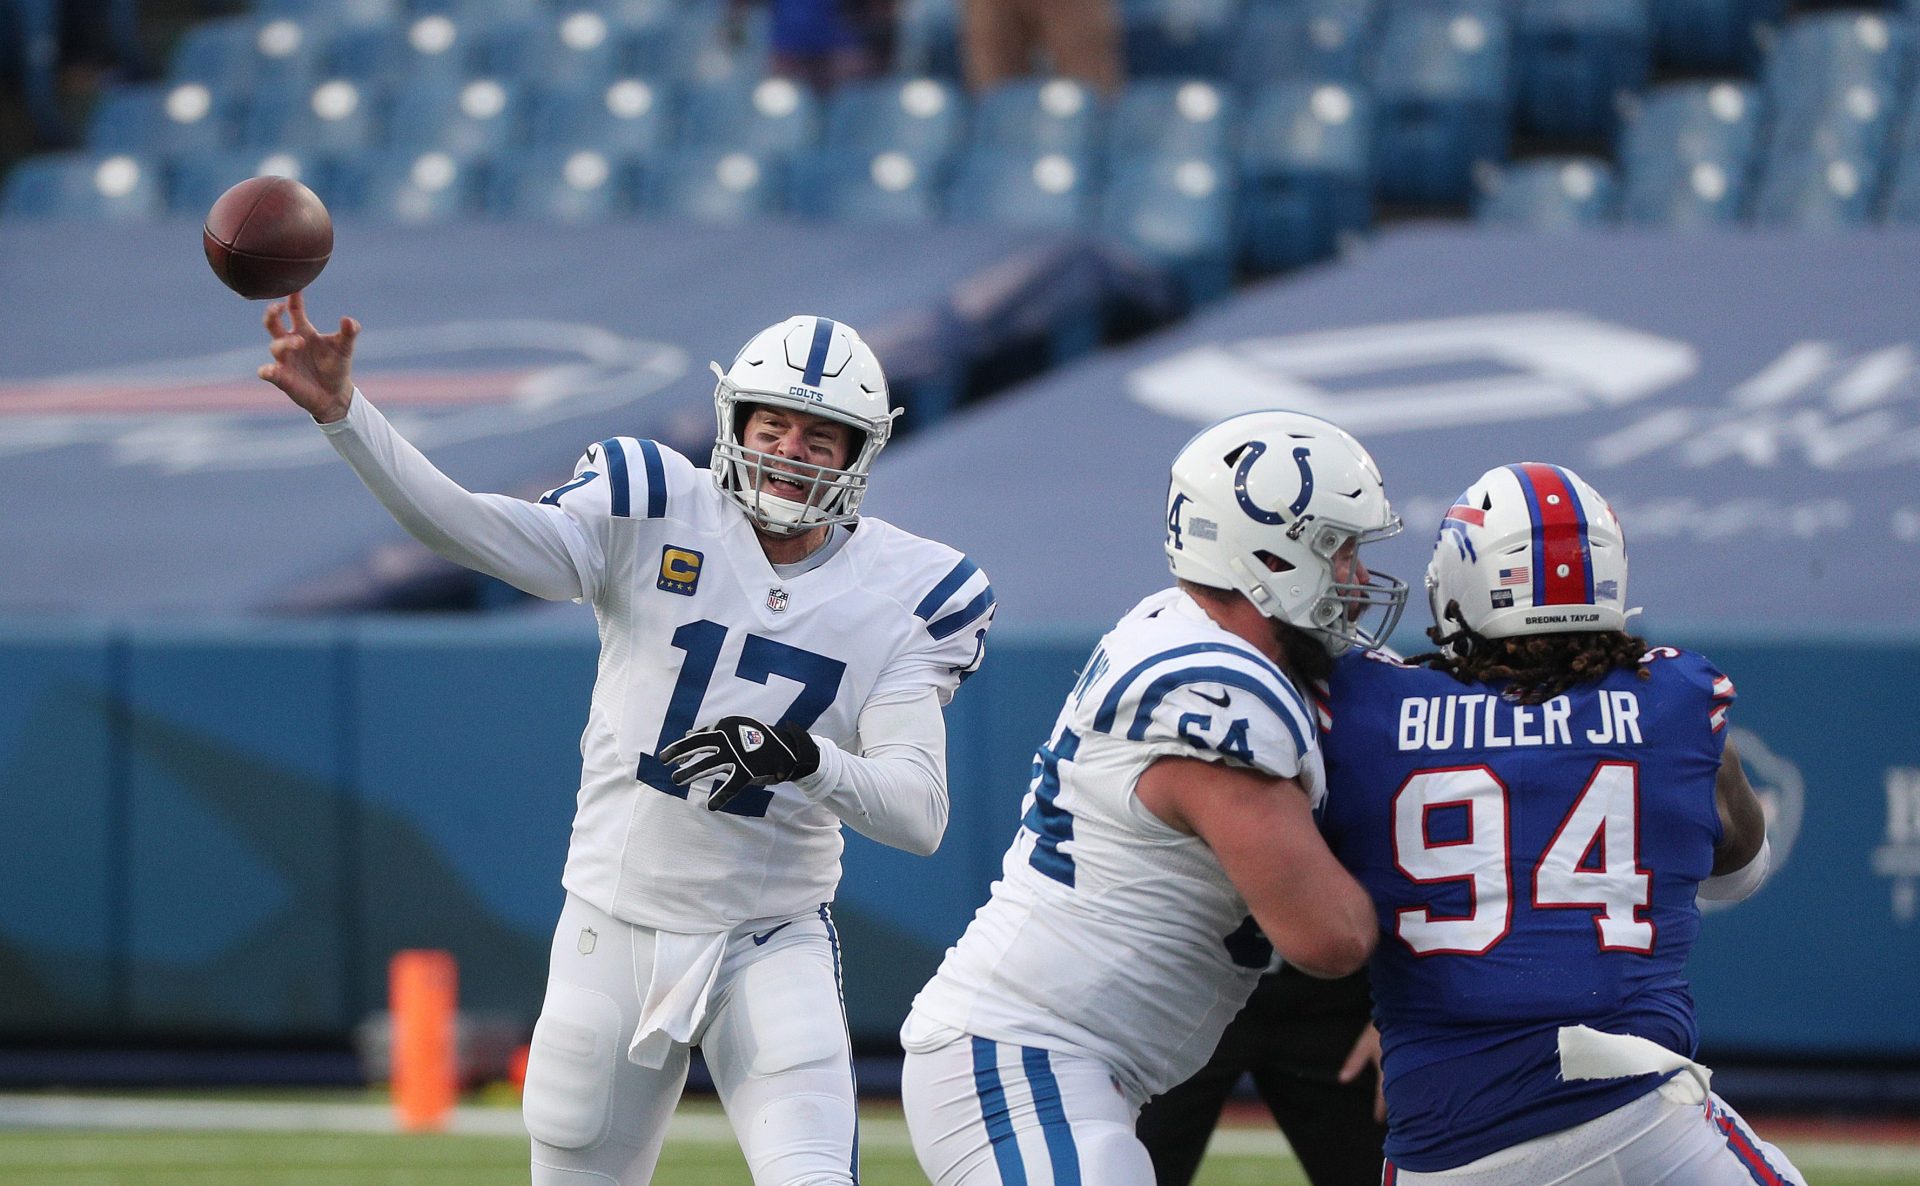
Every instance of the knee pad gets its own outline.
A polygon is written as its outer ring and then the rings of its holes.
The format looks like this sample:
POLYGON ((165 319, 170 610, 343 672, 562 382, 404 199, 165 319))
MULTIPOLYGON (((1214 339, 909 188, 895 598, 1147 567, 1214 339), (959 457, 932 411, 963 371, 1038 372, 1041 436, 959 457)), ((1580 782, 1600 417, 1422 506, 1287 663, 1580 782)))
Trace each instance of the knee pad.
POLYGON ((801 1090, 771 1095, 753 1108, 737 1094, 729 1106, 748 1112, 735 1124, 755 1181, 779 1182, 784 1186, 851 1186, 853 1153, 857 1123, 852 1102, 843 1096, 801 1090))
POLYGON ((551 981, 531 1043, 523 1095, 523 1119, 532 1139, 562 1149, 582 1149, 605 1138, 610 1124, 613 1083, 622 1042, 619 1007, 609 996, 563 981, 551 981))

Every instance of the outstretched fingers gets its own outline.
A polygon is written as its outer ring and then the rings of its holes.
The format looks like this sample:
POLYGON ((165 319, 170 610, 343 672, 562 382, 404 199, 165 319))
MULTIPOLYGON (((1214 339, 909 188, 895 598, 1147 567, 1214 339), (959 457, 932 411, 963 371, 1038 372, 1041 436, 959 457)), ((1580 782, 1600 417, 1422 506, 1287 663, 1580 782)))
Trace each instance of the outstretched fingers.
POLYGON ((294 330, 304 336, 318 336, 319 332, 308 318, 306 311, 303 292, 297 290, 288 297, 287 306, 292 318, 294 330))

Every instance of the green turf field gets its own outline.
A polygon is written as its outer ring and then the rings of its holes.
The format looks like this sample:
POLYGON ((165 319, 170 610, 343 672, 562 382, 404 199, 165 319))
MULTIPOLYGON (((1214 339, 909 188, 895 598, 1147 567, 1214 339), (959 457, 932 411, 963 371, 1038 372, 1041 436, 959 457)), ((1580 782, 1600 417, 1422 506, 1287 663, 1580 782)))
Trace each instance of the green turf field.
MULTIPOLYGON (((7 1186, 508 1186, 527 1182, 526 1143, 517 1137, 492 1135, 394 1135, 364 1132, 277 1132, 0 1129, 0 1184, 7 1186)), ((745 1165, 710 1103, 685 1107, 655 1179, 666 1186, 749 1186, 745 1165)), ((1920 1186, 1920 1146, 1782 1142, 1815 1186, 1920 1186)), ((1235 1133, 1211 1153, 1200 1177, 1201 1186, 1302 1186, 1304 1180, 1291 1158, 1259 1147, 1272 1141, 1262 1133, 1235 1133)), ((925 1186, 896 1115, 881 1111, 863 1122, 863 1182, 868 1186, 925 1186)))

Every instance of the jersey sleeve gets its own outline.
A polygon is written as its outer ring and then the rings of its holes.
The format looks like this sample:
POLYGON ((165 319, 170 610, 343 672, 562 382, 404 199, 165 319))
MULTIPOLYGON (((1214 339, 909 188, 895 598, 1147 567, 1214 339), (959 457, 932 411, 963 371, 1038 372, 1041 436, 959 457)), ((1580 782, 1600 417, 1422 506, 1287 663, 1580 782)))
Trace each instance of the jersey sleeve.
POLYGON ((580 546, 571 549, 589 600, 596 599, 604 586, 613 522, 625 518, 667 518, 670 504, 668 469, 691 469, 685 459, 654 441, 616 436, 589 446, 576 463, 571 480, 540 495, 539 504, 558 508, 580 527, 580 546))
POLYGON ((1713 738, 1715 749, 1723 749, 1731 709, 1737 697, 1733 681, 1703 655, 1671 647, 1654 647, 1642 657, 1642 663, 1650 666, 1663 665, 1678 673, 1688 688, 1698 695, 1698 708, 1699 718, 1713 738))
POLYGON ((977 670, 984 658, 985 640, 998 606, 988 577, 970 558, 947 551, 912 607, 909 643, 876 683, 870 701, 909 696, 922 687, 933 686, 942 705, 948 703, 961 683, 977 670))
POLYGON ((1091 724, 1095 730, 1146 744, 1155 756, 1184 756, 1245 766, 1278 777, 1297 778, 1316 743, 1312 713, 1299 691, 1273 666, 1260 657, 1230 646, 1215 648, 1180 648, 1142 663, 1118 678, 1098 701, 1091 724))

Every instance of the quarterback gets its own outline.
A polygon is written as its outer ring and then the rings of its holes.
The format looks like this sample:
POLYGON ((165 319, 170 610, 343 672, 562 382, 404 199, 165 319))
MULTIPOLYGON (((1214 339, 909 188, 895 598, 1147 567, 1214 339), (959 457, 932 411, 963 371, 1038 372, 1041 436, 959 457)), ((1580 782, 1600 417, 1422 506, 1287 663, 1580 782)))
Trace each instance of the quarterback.
POLYGON ((1155 1171, 1134 1130, 1139 1106, 1202 1066, 1275 952, 1313 975, 1343 976, 1363 965, 1375 936, 1363 889, 1338 866, 1314 827, 1311 810, 1324 791, 1313 716, 1299 689, 1330 666, 1330 654, 1384 637, 1406 596, 1401 583, 1368 573, 1357 548, 1399 530, 1372 461, 1353 438, 1323 420, 1269 411, 1228 419, 1198 434, 1172 463, 1164 545, 1179 586, 1146 598, 1101 639, 1036 758, 1019 828, 989 898, 918 997, 904 1026, 903 1102, 917 1157, 935 1186, 1151 1186, 1155 1171), (1385 613, 1376 633, 1359 625, 1369 606, 1385 613))
POLYGON ((1407 663, 1379 651, 1343 656, 1331 681, 1323 741, 1328 784, 1322 823, 1334 852, 1373 897, 1381 933, 1371 972, 1388 1110, 1385 1183, 1568 1186, 1794 1186, 1800 1174, 1710 1089, 1708 1072, 1691 1060, 1698 1032, 1683 967, 1700 925, 1696 898, 1740 899, 1758 888, 1770 863, 1764 816, 1725 732, 1734 684, 1697 653, 1649 645, 1627 632, 1625 539, 1612 507, 1579 476, 1559 466, 1523 462, 1487 471, 1445 513, 1426 578, 1440 653, 1407 663))
POLYGON ((985 574, 958 552, 856 512, 895 415, 878 359, 852 328, 823 317, 797 316, 756 334, 717 376, 717 440, 709 471, 653 441, 616 436, 588 447, 568 480, 534 501, 463 490, 401 437, 350 379, 357 322, 319 333, 297 293, 265 312, 273 360, 258 372, 313 416, 341 456, 403 527, 443 556, 543 598, 590 601, 598 619, 602 652, 582 742, 582 772, 545 998, 534 1034, 523 1099, 535 1186, 633 1186, 650 1181, 696 1045, 701 1049, 757 1186, 839 1186, 857 1180, 854 1082, 840 989, 839 946, 829 908, 839 879, 843 824, 884 843, 925 855, 938 847, 948 816, 942 707, 980 662, 995 603, 985 574))

